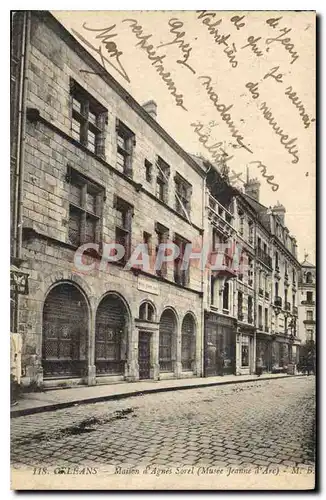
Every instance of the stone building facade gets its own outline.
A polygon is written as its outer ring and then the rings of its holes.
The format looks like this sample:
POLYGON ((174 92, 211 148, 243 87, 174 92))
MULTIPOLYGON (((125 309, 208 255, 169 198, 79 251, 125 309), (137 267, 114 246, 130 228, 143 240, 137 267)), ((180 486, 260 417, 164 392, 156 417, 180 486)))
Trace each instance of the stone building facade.
POLYGON ((14 92, 21 105, 22 123, 18 124, 18 141, 12 145, 13 180, 11 197, 13 206, 12 261, 29 275, 29 292, 16 300, 13 309, 17 320, 12 329, 22 334, 22 384, 53 386, 84 383, 89 384, 144 378, 159 379, 202 375, 202 278, 200 270, 193 266, 188 272, 181 269, 180 260, 168 262, 158 271, 153 266, 160 243, 173 242, 183 249, 187 242, 201 243, 203 231, 202 208, 203 172, 198 165, 155 121, 156 108, 152 101, 143 108, 99 65, 49 13, 16 13, 13 23, 13 34, 18 45, 15 55, 24 74, 23 87, 16 78, 14 92), (139 244, 147 244, 149 266, 145 269, 141 266, 125 267, 128 258, 139 244), (105 260, 108 245, 118 241, 126 251, 124 261, 113 262, 105 260), (82 244, 84 251, 78 266, 75 253, 82 244), (25 35, 19 40, 19 31, 25 35))

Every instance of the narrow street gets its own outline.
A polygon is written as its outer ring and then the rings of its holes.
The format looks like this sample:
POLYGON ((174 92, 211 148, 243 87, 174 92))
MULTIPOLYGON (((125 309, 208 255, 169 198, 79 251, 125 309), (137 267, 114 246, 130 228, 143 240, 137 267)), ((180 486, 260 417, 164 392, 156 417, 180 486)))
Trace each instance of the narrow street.
POLYGON ((99 467, 103 465, 145 467, 149 465, 170 466, 182 465, 239 466, 275 465, 313 467, 314 463, 315 376, 253 382, 216 387, 152 394, 115 401, 77 406, 72 408, 14 418, 11 423, 12 467, 84 467, 91 464, 99 467))

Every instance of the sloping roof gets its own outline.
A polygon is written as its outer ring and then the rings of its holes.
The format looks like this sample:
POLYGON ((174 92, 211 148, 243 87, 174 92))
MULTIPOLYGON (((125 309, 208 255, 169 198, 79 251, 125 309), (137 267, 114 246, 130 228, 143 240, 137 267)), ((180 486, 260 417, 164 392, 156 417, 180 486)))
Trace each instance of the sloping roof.
POLYGON ((317 267, 313 264, 312 264, 305 259, 300 265, 303 267, 308 267, 313 268, 317 267))
POLYGON ((250 196, 244 193, 241 193, 241 195, 253 209, 256 213, 262 225, 269 231, 270 231, 270 226, 269 215, 267 215, 268 207, 265 206, 250 196))

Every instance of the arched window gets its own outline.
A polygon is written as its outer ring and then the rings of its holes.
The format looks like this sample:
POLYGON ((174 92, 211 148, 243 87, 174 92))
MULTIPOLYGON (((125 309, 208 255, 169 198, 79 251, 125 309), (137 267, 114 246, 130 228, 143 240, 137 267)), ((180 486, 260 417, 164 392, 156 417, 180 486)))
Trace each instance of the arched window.
POLYGON ((44 376, 59 377, 81 376, 86 374, 87 366, 88 311, 86 301, 83 295, 75 285, 67 283, 61 283, 54 287, 47 296, 44 304, 43 315, 43 332, 42 363, 44 372, 44 376))
POLYGON ((195 321, 192 315, 188 313, 183 319, 182 326, 181 352, 182 370, 191 370, 194 368, 193 364, 195 360, 196 333, 195 321))
POLYGON ((312 274, 311 272, 307 272, 306 277, 306 283, 312 283, 312 274))
POLYGON ((171 372, 173 369, 172 364, 173 350, 175 344, 177 332, 177 323, 175 315, 172 310, 165 310, 162 314, 160 319, 159 334, 159 359, 160 371, 165 372, 171 372))
POLYGON ((141 304, 139 310, 139 319, 147 321, 154 321, 154 308, 152 304, 148 302, 145 302, 141 304))
POLYGON ((97 374, 123 374, 126 355, 126 335, 127 337, 126 327, 128 316, 128 311, 122 299, 118 295, 110 294, 103 298, 98 307, 96 315, 95 344, 95 362, 97 374))

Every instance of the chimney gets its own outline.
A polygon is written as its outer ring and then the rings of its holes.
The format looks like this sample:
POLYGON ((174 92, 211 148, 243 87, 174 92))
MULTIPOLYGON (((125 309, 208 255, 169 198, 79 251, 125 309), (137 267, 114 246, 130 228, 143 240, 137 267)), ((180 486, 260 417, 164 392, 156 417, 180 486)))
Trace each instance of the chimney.
POLYGON ((247 181, 245 185, 244 186, 245 194, 249 196, 259 202, 260 188, 260 183, 257 178, 251 179, 247 176, 247 181))
POLYGON ((279 216, 280 219, 283 225, 284 225, 285 215, 286 210, 284 206, 278 201, 276 205, 272 208, 274 214, 279 216))
POLYGON ((156 120, 157 118, 157 105, 155 101, 154 100, 150 100, 148 101, 142 105, 142 106, 147 113, 154 119, 156 120))

